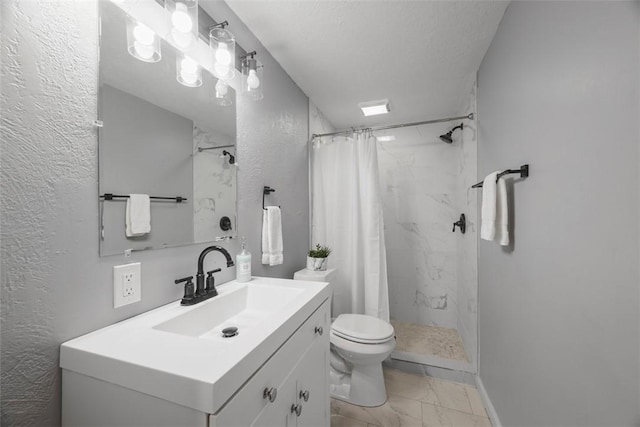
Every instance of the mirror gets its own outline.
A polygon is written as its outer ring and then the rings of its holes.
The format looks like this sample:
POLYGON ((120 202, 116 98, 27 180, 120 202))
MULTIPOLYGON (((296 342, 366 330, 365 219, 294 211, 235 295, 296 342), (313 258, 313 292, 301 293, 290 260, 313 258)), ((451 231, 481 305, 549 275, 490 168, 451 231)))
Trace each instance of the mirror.
POLYGON ((202 86, 187 87, 180 84, 176 77, 176 58, 179 53, 165 40, 161 40, 161 61, 153 63, 140 61, 128 53, 126 35, 126 14, 117 6, 109 1, 99 1, 101 22, 99 76, 99 119, 103 124, 98 129, 100 211, 100 255, 122 254, 127 249, 142 250, 208 242, 236 236, 236 94, 229 86, 231 105, 221 106, 214 102, 217 79, 206 70, 202 69, 202 86), (149 233, 129 238, 125 233, 125 210, 127 199, 128 194, 146 194, 153 197, 150 204, 151 229, 149 233))

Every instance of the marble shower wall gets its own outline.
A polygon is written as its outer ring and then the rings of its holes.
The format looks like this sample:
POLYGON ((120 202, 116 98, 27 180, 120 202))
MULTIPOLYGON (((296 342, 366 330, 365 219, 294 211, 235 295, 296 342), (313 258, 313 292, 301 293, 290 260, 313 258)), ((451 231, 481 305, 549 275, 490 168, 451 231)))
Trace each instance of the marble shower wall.
POLYGON ((457 253, 456 236, 451 229, 459 214, 456 195, 459 151, 456 146, 444 143, 438 138, 453 125, 446 123, 390 130, 386 134, 396 136, 394 141, 378 142, 378 154, 384 214, 389 288, 390 312, 392 318, 401 321, 453 328, 457 328, 457 253))
MULTIPOLYGON (((457 122, 435 124, 378 132, 377 136, 394 135, 395 141, 378 142, 378 152, 385 225, 391 317, 396 320, 458 329, 463 339, 468 356, 475 367, 477 284, 476 228, 477 220, 477 190, 470 189, 476 178, 476 134, 474 122, 465 120, 465 130, 453 133, 454 143, 450 145, 440 141, 439 136, 460 123, 457 122), (466 213, 469 231, 464 235, 452 232, 452 223, 458 220, 460 213, 466 213)), ((475 88, 467 101, 467 112, 475 111, 475 88)))
MULTIPOLYGON (((463 342, 467 356, 473 368, 477 373, 477 350, 478 334, 477 330, 478 260, 477 247, 479 223, 478 216, 478 201, 481 196, 481 190, 470 187, 480 180, 477 176, 477 120, 467 120, 463 129, 462 138, 458 140, 458 177, 457 206, 465 213, 467 224, 467 229, 464 235, 456 233, 457 260, 457 283, 458 311, 457 328, 463 342)), ((465 114, 476 113, 476 86, 474 86, 467 100, 465 114)))

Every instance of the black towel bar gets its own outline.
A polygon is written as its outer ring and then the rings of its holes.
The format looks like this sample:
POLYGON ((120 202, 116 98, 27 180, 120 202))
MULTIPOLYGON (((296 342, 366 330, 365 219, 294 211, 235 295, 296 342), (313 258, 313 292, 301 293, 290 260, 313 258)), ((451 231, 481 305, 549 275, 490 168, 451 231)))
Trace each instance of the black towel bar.
MULTIPOLYGON (((184 201, 187 201, 188 199, 180 196, 172 197, 150 196, 149 198, 152 200, 169 200, 177 202, 175 203, 180 203, 184 201)), ((110 193, 106 193, 104 194, 99 197, 105 200, 112 200, 116 198, 129 198, 129 195, 118 195, 110 193)))
MULTIPOLYGON (((529 164, 524 164, 526 165, 522 165, 519 169, 508 169, 504 171, 499 173, 496 180, 502 177, 503 176, 510 174, 520 174, 520 178, 525 178, 529 176, 529 164)), ((472 188, 479 188, 483 187, 483 183, 482 181, 472 186, 472 188)))

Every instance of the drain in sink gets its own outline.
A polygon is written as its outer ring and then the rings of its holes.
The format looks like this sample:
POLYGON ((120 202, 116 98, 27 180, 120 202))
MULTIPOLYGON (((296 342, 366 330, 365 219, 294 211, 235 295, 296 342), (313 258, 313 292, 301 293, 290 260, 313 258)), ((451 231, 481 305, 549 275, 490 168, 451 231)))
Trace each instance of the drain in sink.
POLYGON ((222 330, 222 335, 224 338, 228 338, 233 337, 239 334, 238 329, 237 327, 228 327, 222 330))

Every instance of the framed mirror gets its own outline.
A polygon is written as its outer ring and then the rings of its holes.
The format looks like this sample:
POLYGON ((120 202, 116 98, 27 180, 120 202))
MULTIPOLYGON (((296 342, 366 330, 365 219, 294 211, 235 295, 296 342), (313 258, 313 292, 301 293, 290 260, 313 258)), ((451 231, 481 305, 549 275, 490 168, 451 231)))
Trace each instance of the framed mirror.
POLYGON ((127 47, 127 14, 111 1, 99 1, 100 14, 100 45, 98 113, 101 124, 98 130, 100 213, 100 255, 122 254, 125 250, 143 250, 209 242, 236 236, 236 96, 232 87, 227 86, 226 102, 217 102, 215 93, 218 80, 203 68, 200 87, 188 87, 179 82, 180 72, 175 71, 183 55, 164 40, 159 41, 161 59, 157 62, 143 62, 130 54, 127 47), (130 194, 150 195, 150 232, 128 237, 125 229, 127 200, 130 194))

